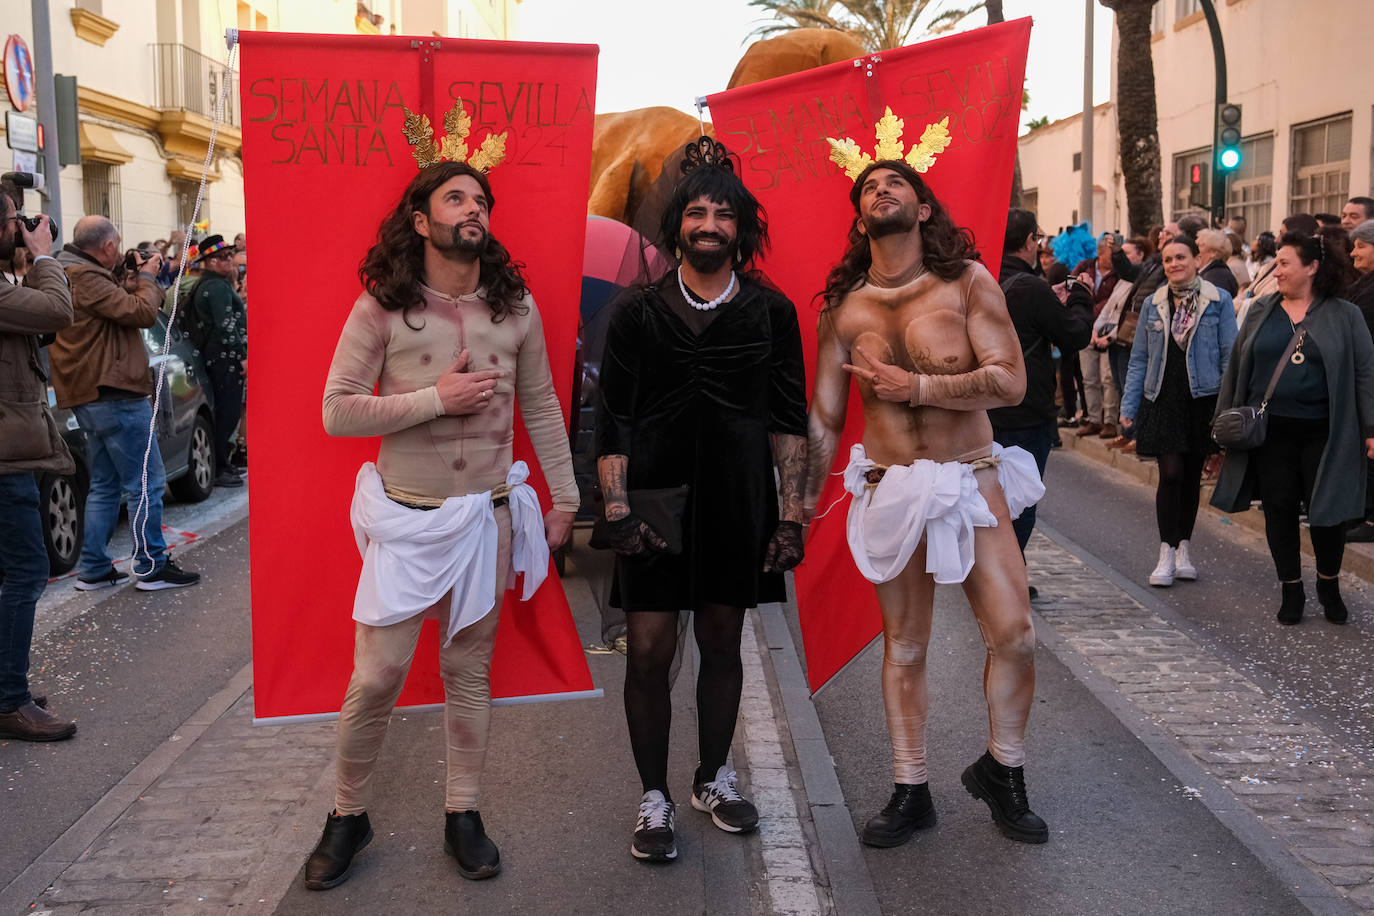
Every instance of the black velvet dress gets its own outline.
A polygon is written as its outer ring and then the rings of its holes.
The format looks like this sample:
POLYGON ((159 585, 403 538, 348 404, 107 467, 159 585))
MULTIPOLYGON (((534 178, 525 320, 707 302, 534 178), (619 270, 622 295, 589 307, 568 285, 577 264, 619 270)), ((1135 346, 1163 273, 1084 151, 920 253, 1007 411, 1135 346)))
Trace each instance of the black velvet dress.
POLYGON ((655 286, 629 288, 619 296, 609 326, 601 371, 596 430, 596 455, 628 455, 628 485, 631 490, 691 485, 684 521, 684 553, 628 558, 617 556, 611 603, 628 611, 677 611, 712 603, 741 607, 786 600, 783 575, 762 572, 764 552, 779 519, 770 434, 807 435, 803 354, 796 310, 782 294, 741 278, 741 289, 734 299, 707 313, 687 313, 674 273, 655 286))

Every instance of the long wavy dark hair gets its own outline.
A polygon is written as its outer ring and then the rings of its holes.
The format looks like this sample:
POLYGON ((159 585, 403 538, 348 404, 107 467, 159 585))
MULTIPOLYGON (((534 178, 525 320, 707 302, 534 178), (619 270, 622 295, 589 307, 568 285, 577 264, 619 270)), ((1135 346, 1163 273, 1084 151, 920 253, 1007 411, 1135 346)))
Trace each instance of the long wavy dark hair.
POLYGON ((660 224, 658 246, 675 261, 684 213, 690 203, 704 196, 714 203, 729 205, 735 212, 737 229, 736 248, 733 267, 746 270, 756 257, 766 251, 769 245, 769 237, 766 213, 758 201, 734 172, 721 166, 702 166, 689 171, 678 183, 664 210, 660 224))
POLYGON ((918 172, 902 160, 876 162, 867 167, 854 183, 849 197, 856 213, 848 234, 848 246, 841 260, 828 274, 822 295, 825 311, 837 307, 845 295, 863 283, 873 262, 869 238, 860 228, 859 203, 864 183, 874 170, 888 169, 900 175, 914 188, 919 202, 930 206, 930 216, 919 227, 922 244, 923 262, 927 270, 946 281, 952 281, 963 275, 969 260, 979 260, 973 235, 969 229, 956 226, 949 214, 918 172))
MULTIPOLYGON (((465 163, 442 162, 421 170, 409 184, 395 208, 380 224, 376 240, 359 266, 359 279, 366 290, 388 311, 402 311, 406 325, 416 330, 421 329, 409 322, 409 309, 424 309, 425 302, 421 287, 423 276, 425 239, 413 228, 412 216, 416 211, 428 215, 431 195, 453 178, 465 175, 476 179, 487 199, 489 211, 494 209, 495 201, 487 175, 465 163)), ((479 253, 479 285, 485 287, 493 322, 500 322, 508 313, 522 314, 528 310, 523 301, 529 292, 520 263, 513 261, 508 250, 488 231, 485 245, 479 253)))

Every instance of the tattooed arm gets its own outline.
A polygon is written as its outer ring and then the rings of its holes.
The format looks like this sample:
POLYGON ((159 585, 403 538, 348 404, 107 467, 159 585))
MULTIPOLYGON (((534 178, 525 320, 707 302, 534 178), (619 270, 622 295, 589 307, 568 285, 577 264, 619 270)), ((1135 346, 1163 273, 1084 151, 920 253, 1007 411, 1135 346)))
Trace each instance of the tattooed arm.
POLYGON ((804 522, 804 500, 806 484, 807 458, 807 442, 805 437, 785 434, 776 434, 773 441, 773 453, 780 480, 781 520, 800 523, 804 522))
POLYGON ((598 459, 597 464, 598 473, 605 506, 605 516, 608 521, 616 521, 629 515, 628 491, 627 482, 628 457, 623 455, 607 455, 598 459))

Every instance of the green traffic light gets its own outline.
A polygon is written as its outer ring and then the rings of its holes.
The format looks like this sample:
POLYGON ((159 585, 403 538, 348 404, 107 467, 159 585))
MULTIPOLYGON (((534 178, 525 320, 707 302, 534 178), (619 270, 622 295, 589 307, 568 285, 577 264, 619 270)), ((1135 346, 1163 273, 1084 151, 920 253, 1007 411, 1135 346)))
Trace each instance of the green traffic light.
POLYGON ((1220 159, 1220 165, 1226 169, 1235 169, 1240 163, 1241 156, 1239 151, 1235 149, 1224 149, 1221 154, 1220 159))

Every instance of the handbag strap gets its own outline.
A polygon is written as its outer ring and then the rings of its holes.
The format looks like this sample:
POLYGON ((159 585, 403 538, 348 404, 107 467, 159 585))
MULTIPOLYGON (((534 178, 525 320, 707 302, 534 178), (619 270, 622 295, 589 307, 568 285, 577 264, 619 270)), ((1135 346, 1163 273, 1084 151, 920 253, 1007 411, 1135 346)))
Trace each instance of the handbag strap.
POLYGON ((1305 337, 1306 328, 1300 323, 1295 326, 1294 333, 1287 345, 1272 375, 1265 392, 1258 413, 1264 413, 1277 385, 1279 378, 1301 340, 1305 337))

